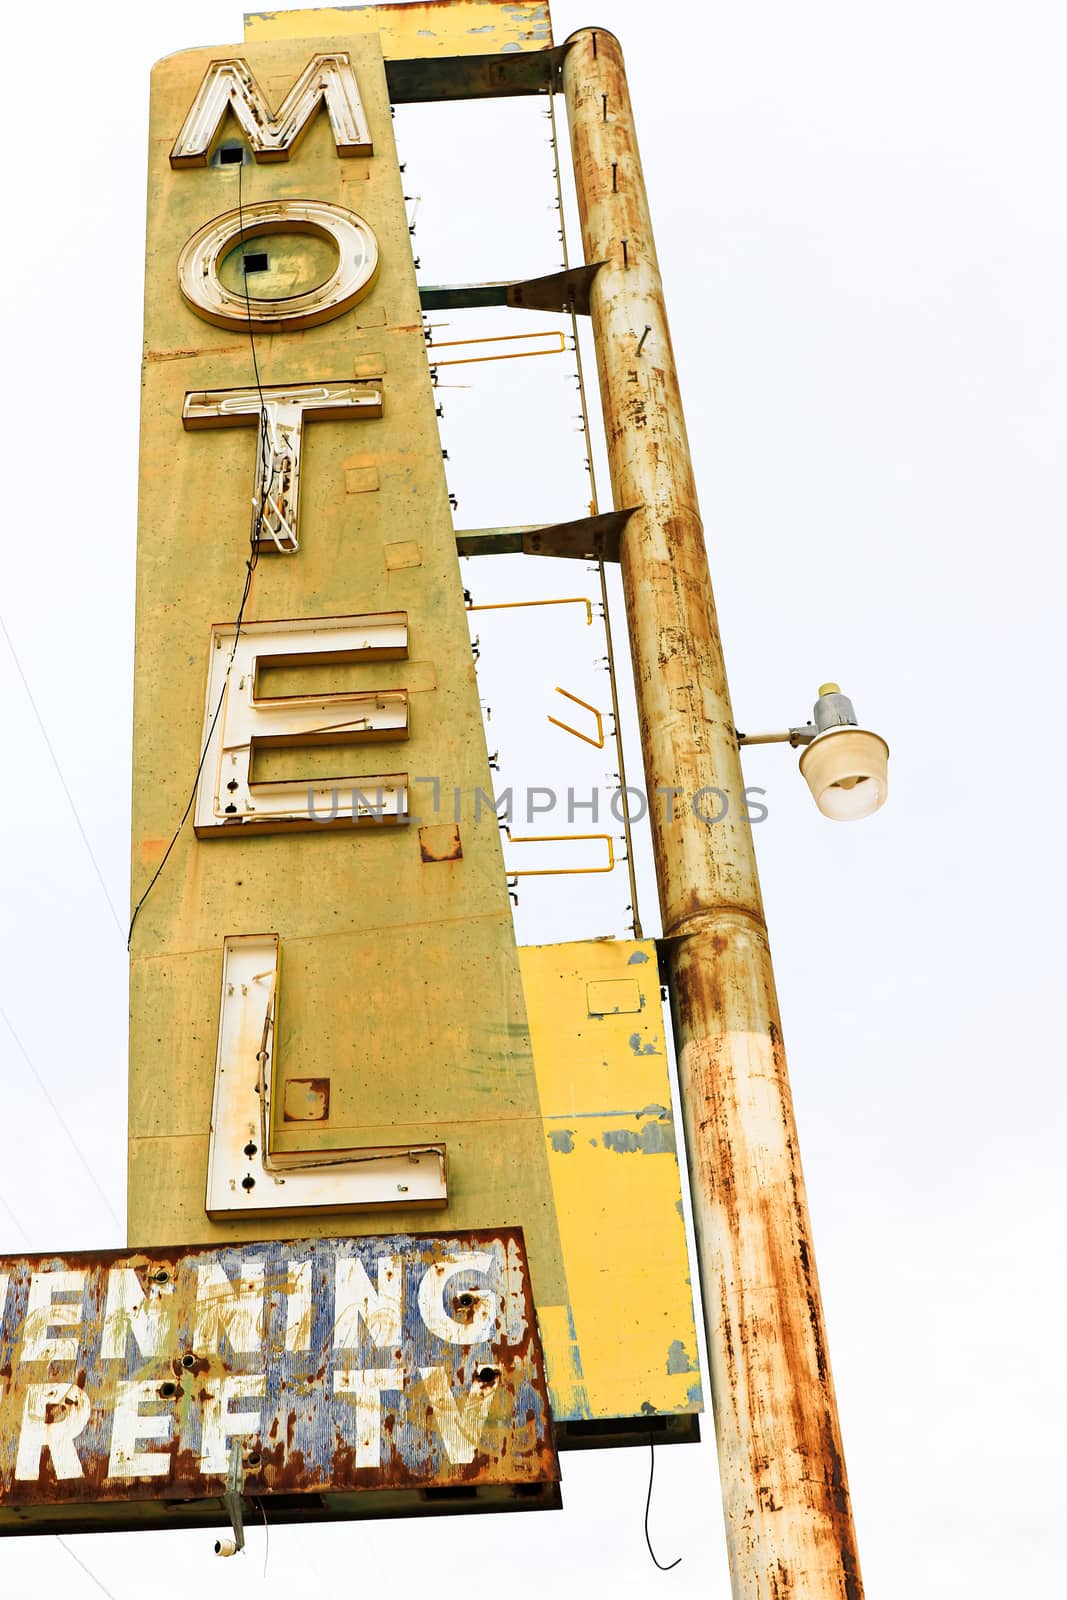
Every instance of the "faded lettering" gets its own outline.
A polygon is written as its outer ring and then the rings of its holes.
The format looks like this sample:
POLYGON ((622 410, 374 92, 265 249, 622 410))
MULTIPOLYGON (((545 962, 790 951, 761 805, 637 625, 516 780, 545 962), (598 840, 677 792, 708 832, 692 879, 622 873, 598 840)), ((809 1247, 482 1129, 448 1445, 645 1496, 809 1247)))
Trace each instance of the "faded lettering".
POLYGON ((401 1377, 395 1370, 385 1369, 355 1370, 342 1368, 334 1373, 334 1393, 351 1401, 355 1414, 349 1436, 353 1439, 356 1468, 379 1467, 381 1463, 381 1397, 383 1390, 397 1392, 401 1389, 401 1377))
POLYGON ((201 1460, 203 1473, 225 1474, 228 1469, 229 1445, 231 1438, 259 1433, 261 1425, 261 1410, 235 1412, 230 1409, 233 1402, 250 1399, 262 1400, 265 1394, 265 1374, 231 1374, 208 1383, 205 1387, 201 1460))
POLYGON ((445 1309, 444 1294, 451 1278, 463 1273, 487 1274, 492 1266, 492 1258, 483 1252, 463 1252, 429 1267, 420 1285, 418 1296, 419 1308, 427 1328, 444 1341, 464 1345, 475 1345, 488 1339, 494 1330, 498 1307, 497 1296, 487 1289, 463 1289, 450 1292, 455 1316, 445 1309))
MULTIPOLYGON (((129 1341, 132 1336, 142 1356, 159 1356, 172 1336, 170 1306, 161 1293, 162 1286, 152 1285, 149 1296, 141 1288, 137 1272, 131 1268, 112 1268, 109 1273, 101 1353, 105 1359, 125 1359, 129 1341)), ((166 1289, 172 1293, 172 1284, 166 1284, 166 1289)))
POLYGON ((339 1349, 355 1349, 361 1342, 360 1323, 364 1325, 373 1343, 380 1348, 396 1344, 401 1340, 403 1277, 402 1263, 396 1256, 387 1256, 379 1259, 377 1266, 377 1291, 372 1285, 365 1269, 358 1259, 341 1259, 336 1264, 334 1348, 339 1349))
POLYGON ((160 1401, 159 1381, 118 1383, 113 1418, 111 1448, 107 1475, 113 1479, 147 1478, 168 1475, 171 1462, 170 1452, 158 1451, 146 1452, 138 1448, 143 1442, 169 1440, 173 1423, 173 1415, 167 1412, 145 1415, 140 1412, 141 1405, 160 1401))
POLYGON ((83 1477, 82 1465, 73 1442, 89 1423, 92 1403, 83 1389, 66 1383, 43 1383, 28 1385, 22 1419, 15 1470, 15 1479, 36 1481, 40 1476, 42 1451, 48 1449, 54 1474, 59 1481, 83 1477))
POLYGON ((22 1359, 26 1361, 73 1362, 77 1358, 78 1340, 74 1337, 52 1338, 50 1331, 53 1327, 78 1327, 82 1317, 81 1297, 84 1291, 85 1270, 34 1273, 31 1279, 23 1339, 22 1359), (55 1295, 78 1295, 78 1300, 56 1301, 55 1295))
POLYGON ((219 1350, 224 1335, 235 1353, 253 1352, 261 1349, 264 1278, 264 1264, 261 1260, 242 1261, 238 1280, 232 1281, 218 1262, 201 1263, 198 1268, 197 1311, 194 1335, 194 1349, 201 1354, 219 1350))

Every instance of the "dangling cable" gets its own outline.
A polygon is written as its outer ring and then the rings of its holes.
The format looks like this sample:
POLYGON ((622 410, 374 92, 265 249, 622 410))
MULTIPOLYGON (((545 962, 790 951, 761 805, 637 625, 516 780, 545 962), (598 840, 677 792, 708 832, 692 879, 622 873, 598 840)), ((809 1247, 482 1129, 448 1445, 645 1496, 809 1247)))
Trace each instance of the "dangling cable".
POLYGON ((258 1506, 263 1522, 265 1533, 265 1546, 263 1570, 263 1581, 266 1582, 270 1550, 270 1527, 268 1522, 264 1504, 262 1498, 254 1502, 258 1506))
MULTIPOLYGON (((244 286, 248 332, 254 376, 260 403, 260 448, 262 492, 250 532, 250 547, 241 599, 237 614, 233 642, 220 694, 201 752, 187 803, 159 864, 134 909, 128 930, 127 949, 131 947, 133 931, 140 912, 153 888, 161 875, 192 809, 205 762, 223 706, 243 624, 244 615, 259 554, 259 539, 267 500, 273 486, 274 462, 266 459, 267 415, 258 365, 246 272, 244 286)), ((243 211, 243 150, 242 160, 238 165, 238 195, 239 239, 244 240, 243 211)))
POLYGON ((655 1455, 654 1438, 650 1431, 649 1435, 650 1457, 650 1467, 644 1519, 644 1531, 646 1543, 652 1560, 656 1567, 661 1571, 670 1571, 680 1563, 683 1558, 679 1557, 666 1565, 658 1560, 653 1549, 649 1532, 649 1516, 654 1476, 655 1455))

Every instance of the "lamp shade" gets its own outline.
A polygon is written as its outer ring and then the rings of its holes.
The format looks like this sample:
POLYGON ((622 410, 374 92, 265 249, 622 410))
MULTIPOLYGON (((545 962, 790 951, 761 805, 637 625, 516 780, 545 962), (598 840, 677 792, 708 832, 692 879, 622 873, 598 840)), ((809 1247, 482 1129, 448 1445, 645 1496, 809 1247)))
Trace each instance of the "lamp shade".
POLYGON ((888 745, 880 736, 850 725, 843 724, 831 727, 816 736, 800 756, 800 769, 822 814, 833 820, 858 820, 870 815, 884 804, 887 794, 888 745))

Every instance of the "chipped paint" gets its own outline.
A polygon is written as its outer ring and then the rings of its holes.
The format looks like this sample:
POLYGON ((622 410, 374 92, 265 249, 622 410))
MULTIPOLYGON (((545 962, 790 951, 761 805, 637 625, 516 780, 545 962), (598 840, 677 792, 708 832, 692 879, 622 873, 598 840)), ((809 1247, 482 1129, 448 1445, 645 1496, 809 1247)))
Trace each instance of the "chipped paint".
POLYGON ((631 954, 628 960, 628 964, 638 964, 647 962, 650 958, 646 952, 638 950, 631 954))
POLYGON ((605 1130, 602 1136, 604 1147, 618 1154, 632 1153, 655 1154, 676 1153, 676 1145, 673 1125, 652 1120, 638 1132, 628 1129, 605 1130))
POLYGON ((499 0, 415 0, 411 3, 386 3, 247 13, 244 19, 245 41, 333 38, 342 41, 356 34, 378 33, 386 59, 397 60, 541 50, 552 46, 551 19, 547 0, 524 0, 503 6, 499 0))
POLYGON ((698 1370, 695 1360, 691 1359, 681 1340, 674 1340, 669 1347, 667 1357, 667 1370, 671 1373, 690 1373, 698 1370))
MULTIPOLYGON (((681 1188, 664 1043, 664 1019, 654 942, 607 939, 519 949, 555 1206, 567 1268, 568 1300, 590 1421, 639 1417, 642 1401, 653 1401, 660 1415, 678 1417, 693 1410, 690 1375, 667 1371, 663 1351, 676 1340, 686 1350, 697 1349, 681 1202, 681 1188), (612 996, 621 984, 636 991, 633 1003, 641 1012, 590 1015, 589 997, 612 996), (634 1240, 650 1241, 642 1253, 642 1295, 632 1296, 634 1240), (629 1041, 635 1022, 652 1052, 634 1052, 629 1041), (629 1159, 643 1152, 655 1160, 629 1159)), ((539 1307, 553 1396, 575 1395, 568 1343, 556 1314, 539 1307)), ((556 1411, 557 1421, 571 1421, 574 1413, 556 1411)))
POLYGON ((629 1037, 628 1043, 635 1055, 652 1055, 660 1053, 652 1041, 643 1039, 640 1033, 634 1032, 629 1037))

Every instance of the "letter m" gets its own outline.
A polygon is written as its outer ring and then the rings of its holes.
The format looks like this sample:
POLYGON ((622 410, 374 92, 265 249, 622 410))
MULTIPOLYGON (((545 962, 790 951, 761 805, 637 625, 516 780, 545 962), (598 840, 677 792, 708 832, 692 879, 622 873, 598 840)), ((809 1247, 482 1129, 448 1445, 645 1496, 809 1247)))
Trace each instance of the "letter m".
POLYGON ((290 89, 276 115, 272 113, 260 87, 244 59, 232 58, 213 61, 209 66, 170 155, 171 167, 206 166, 209 152, 228 109, 233 113, 257 162, 287 161, 321 102, 325 100, 339 157, 373 154, 370 130, 348 52, 316 54, 290 89))

